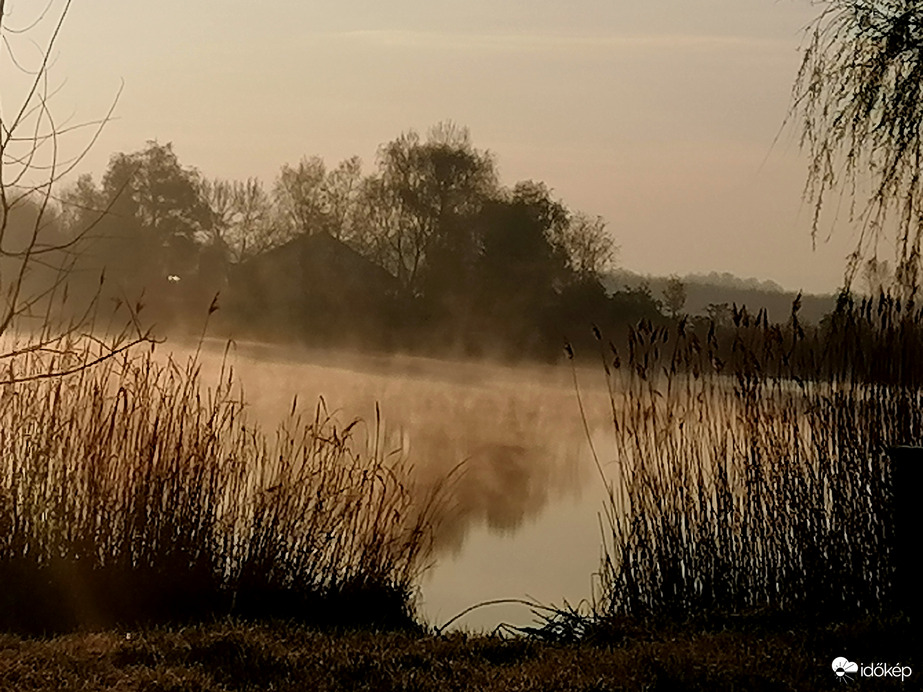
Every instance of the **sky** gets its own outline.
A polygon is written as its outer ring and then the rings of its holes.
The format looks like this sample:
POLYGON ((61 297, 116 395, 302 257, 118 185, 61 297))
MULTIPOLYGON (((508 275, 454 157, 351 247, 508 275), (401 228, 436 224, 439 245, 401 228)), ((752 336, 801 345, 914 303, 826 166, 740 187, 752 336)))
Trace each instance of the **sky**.
MULTIPOLYGON (((797 128, 784 126, 806 29, 819 8, 808 0, 465 0, 264 0, 260 2, 179 0, 74 0, 52 57, 53 109, 62 122, 81 122, 102 116, 121 89, 114 115, 77 171, 101 175, 112 153, 138 151, 149 140, 172 142, 181 162, 208 177, 243 179, 256 175, 270 186, 281 165, 319 154, 330 164, 358 154, 370 172, 378 146, 411 128, 424 132, 439 121, 452 120, 469 128, 475 145, 494 153, 504 184, 526 179, 542 180, 572 208, 605 218, 620 248, 618 262, 626 270, 657 275, 720 272, 773 280, 787 288, 816 292, 834 291, 842 282, 844 260, 855 234, 843 221, 827 226, 812 250, 810 206, 801 200, 808 160, 799 150, 797 128)), ((7 27, 23 26, 33 19, 42 3, 31 0, 8 0, 7 27)), ((48 32, 48 23, 11 40, 22 61, 38 53, 24 42, 48 32)), ((3 61, 3 108, 8 111, 17 74, 3 61)))

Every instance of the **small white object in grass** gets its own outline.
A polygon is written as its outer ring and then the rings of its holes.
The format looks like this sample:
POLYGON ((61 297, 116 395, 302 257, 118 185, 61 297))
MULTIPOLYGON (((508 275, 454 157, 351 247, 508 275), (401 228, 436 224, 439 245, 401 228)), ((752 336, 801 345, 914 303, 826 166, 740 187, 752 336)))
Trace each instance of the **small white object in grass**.
POLYGON ((177 275, 173 274, 167 276, 167 280, 172 283, 180 282, 181 278, 177 275))

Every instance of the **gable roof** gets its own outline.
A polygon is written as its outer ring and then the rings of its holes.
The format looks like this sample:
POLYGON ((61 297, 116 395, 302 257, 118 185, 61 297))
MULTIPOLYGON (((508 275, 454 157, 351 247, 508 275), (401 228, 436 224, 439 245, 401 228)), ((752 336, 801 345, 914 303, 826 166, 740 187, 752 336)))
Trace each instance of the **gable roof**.
POLYGON ((250 259, 238 266, 235 272, 237 280, 247 283, 255 282, 263 289, 271 286, 293 298, 299 295, 336 294, 347 295, 368 294, 384 296, 396 293, 398 286, 397 279, 388 272, 327 232, 320 232, 312 234, 303 234, 284 244, 250 259))

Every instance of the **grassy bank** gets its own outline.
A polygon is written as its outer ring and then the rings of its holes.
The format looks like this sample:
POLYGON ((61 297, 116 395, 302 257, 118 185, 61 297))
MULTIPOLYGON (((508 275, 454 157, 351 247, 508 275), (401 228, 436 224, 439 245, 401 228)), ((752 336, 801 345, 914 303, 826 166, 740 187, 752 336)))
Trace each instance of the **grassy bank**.
POLYGON ((407 460, 381 449, 375 425, 363 437, 359 422, 340 423, 319 406, 306 419, 292 413, 270 436, 250 424, 230 371, 211 389, 202 388, 195 359, 183 365, 145 355, 109 361, 66 378, 40 376, 64 355, 35 355, 12 362, 21 380, 0 391, 0 630, 21 633, 0 636, 0 686, 18 690, 67 688, 181 690, 280 689, 749 689, 821 690, 837 682, 829 663, 839 655, 865 663, 914 664, 919 637, 901 616, 895 593, 887 446, 923 440, 923 370, 916 366, 923 321, 919 311, 884 305, 876 317, 865 306, 841 316, 860 320, 834 332, 805 334, 796 319, 782 326, 739 313, 735 327, 699 333, 693 328, 639 326, 624 349, 603 348, 604 368, 610 392, 613 448, 596 452, 608 485, 601 586, 595 602, 577 612, 540 610, 538 626, 515 639, 429 632, 415 618, 412 595, 432 545, 438 495, 416 489, 407 460))
MULTIPOLYGON (((180 691, 277 690, 588 690, 802 690, 833 689, 838 681, 829 665, 835 656, 848 655, 853 661, 895 661, 908 647, 900 624, 859 624, 813 629, 747 627, 690 631, 634 629, 627 638, 557 646, 532 639, 507 639, 472 635, 418 636, 407 633, 319 633, 300 626, 227 623, 181 629, 157 629, 139 632, 112 631, 35 640, 0 635, 0 690, 34 691, 66 689, 180 691)), ((862 689, 909 689, 899 683, 861 680, 862 689)))

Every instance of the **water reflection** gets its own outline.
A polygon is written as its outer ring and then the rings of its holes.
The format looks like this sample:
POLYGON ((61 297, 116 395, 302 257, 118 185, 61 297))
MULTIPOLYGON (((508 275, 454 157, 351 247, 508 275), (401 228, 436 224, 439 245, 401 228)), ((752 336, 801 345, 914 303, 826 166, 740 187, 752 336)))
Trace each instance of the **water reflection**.
MULTIPOLYGON (((466 607, 491 598, 531 596, 545 602, 577 601, 590 595, 591 574, 598 565, 600 545, 598 515, 602 499, 568 367, 506 367, 405 357, 383 358, 284 349, 257 344, 239 344, 227 359, 243 389, 251 417, 272 428, 291 411, 296 396, 299 408, 313 408, 319 398, 345 422, 359 416, 370 441, 378 434, 384 452, 407 455, 424 487, 450 476, 450 493, 438 526, 435 564, 424 580, 421 601, 423 618, 437 625, 466 607), (382 420, 376 425, 376 403, 382 420)), ((488 629, 500 622, 529 625, 532 616, 522 607, 485 609, 468 615, 459 625, 488 629)), ((608 420, 608 403, 595 372, 582 378, 582 392, 591 427, 600 429, 608 420)), ((202 355, 204 383, 219 375, 223 344, 208 344, 202 355)))

